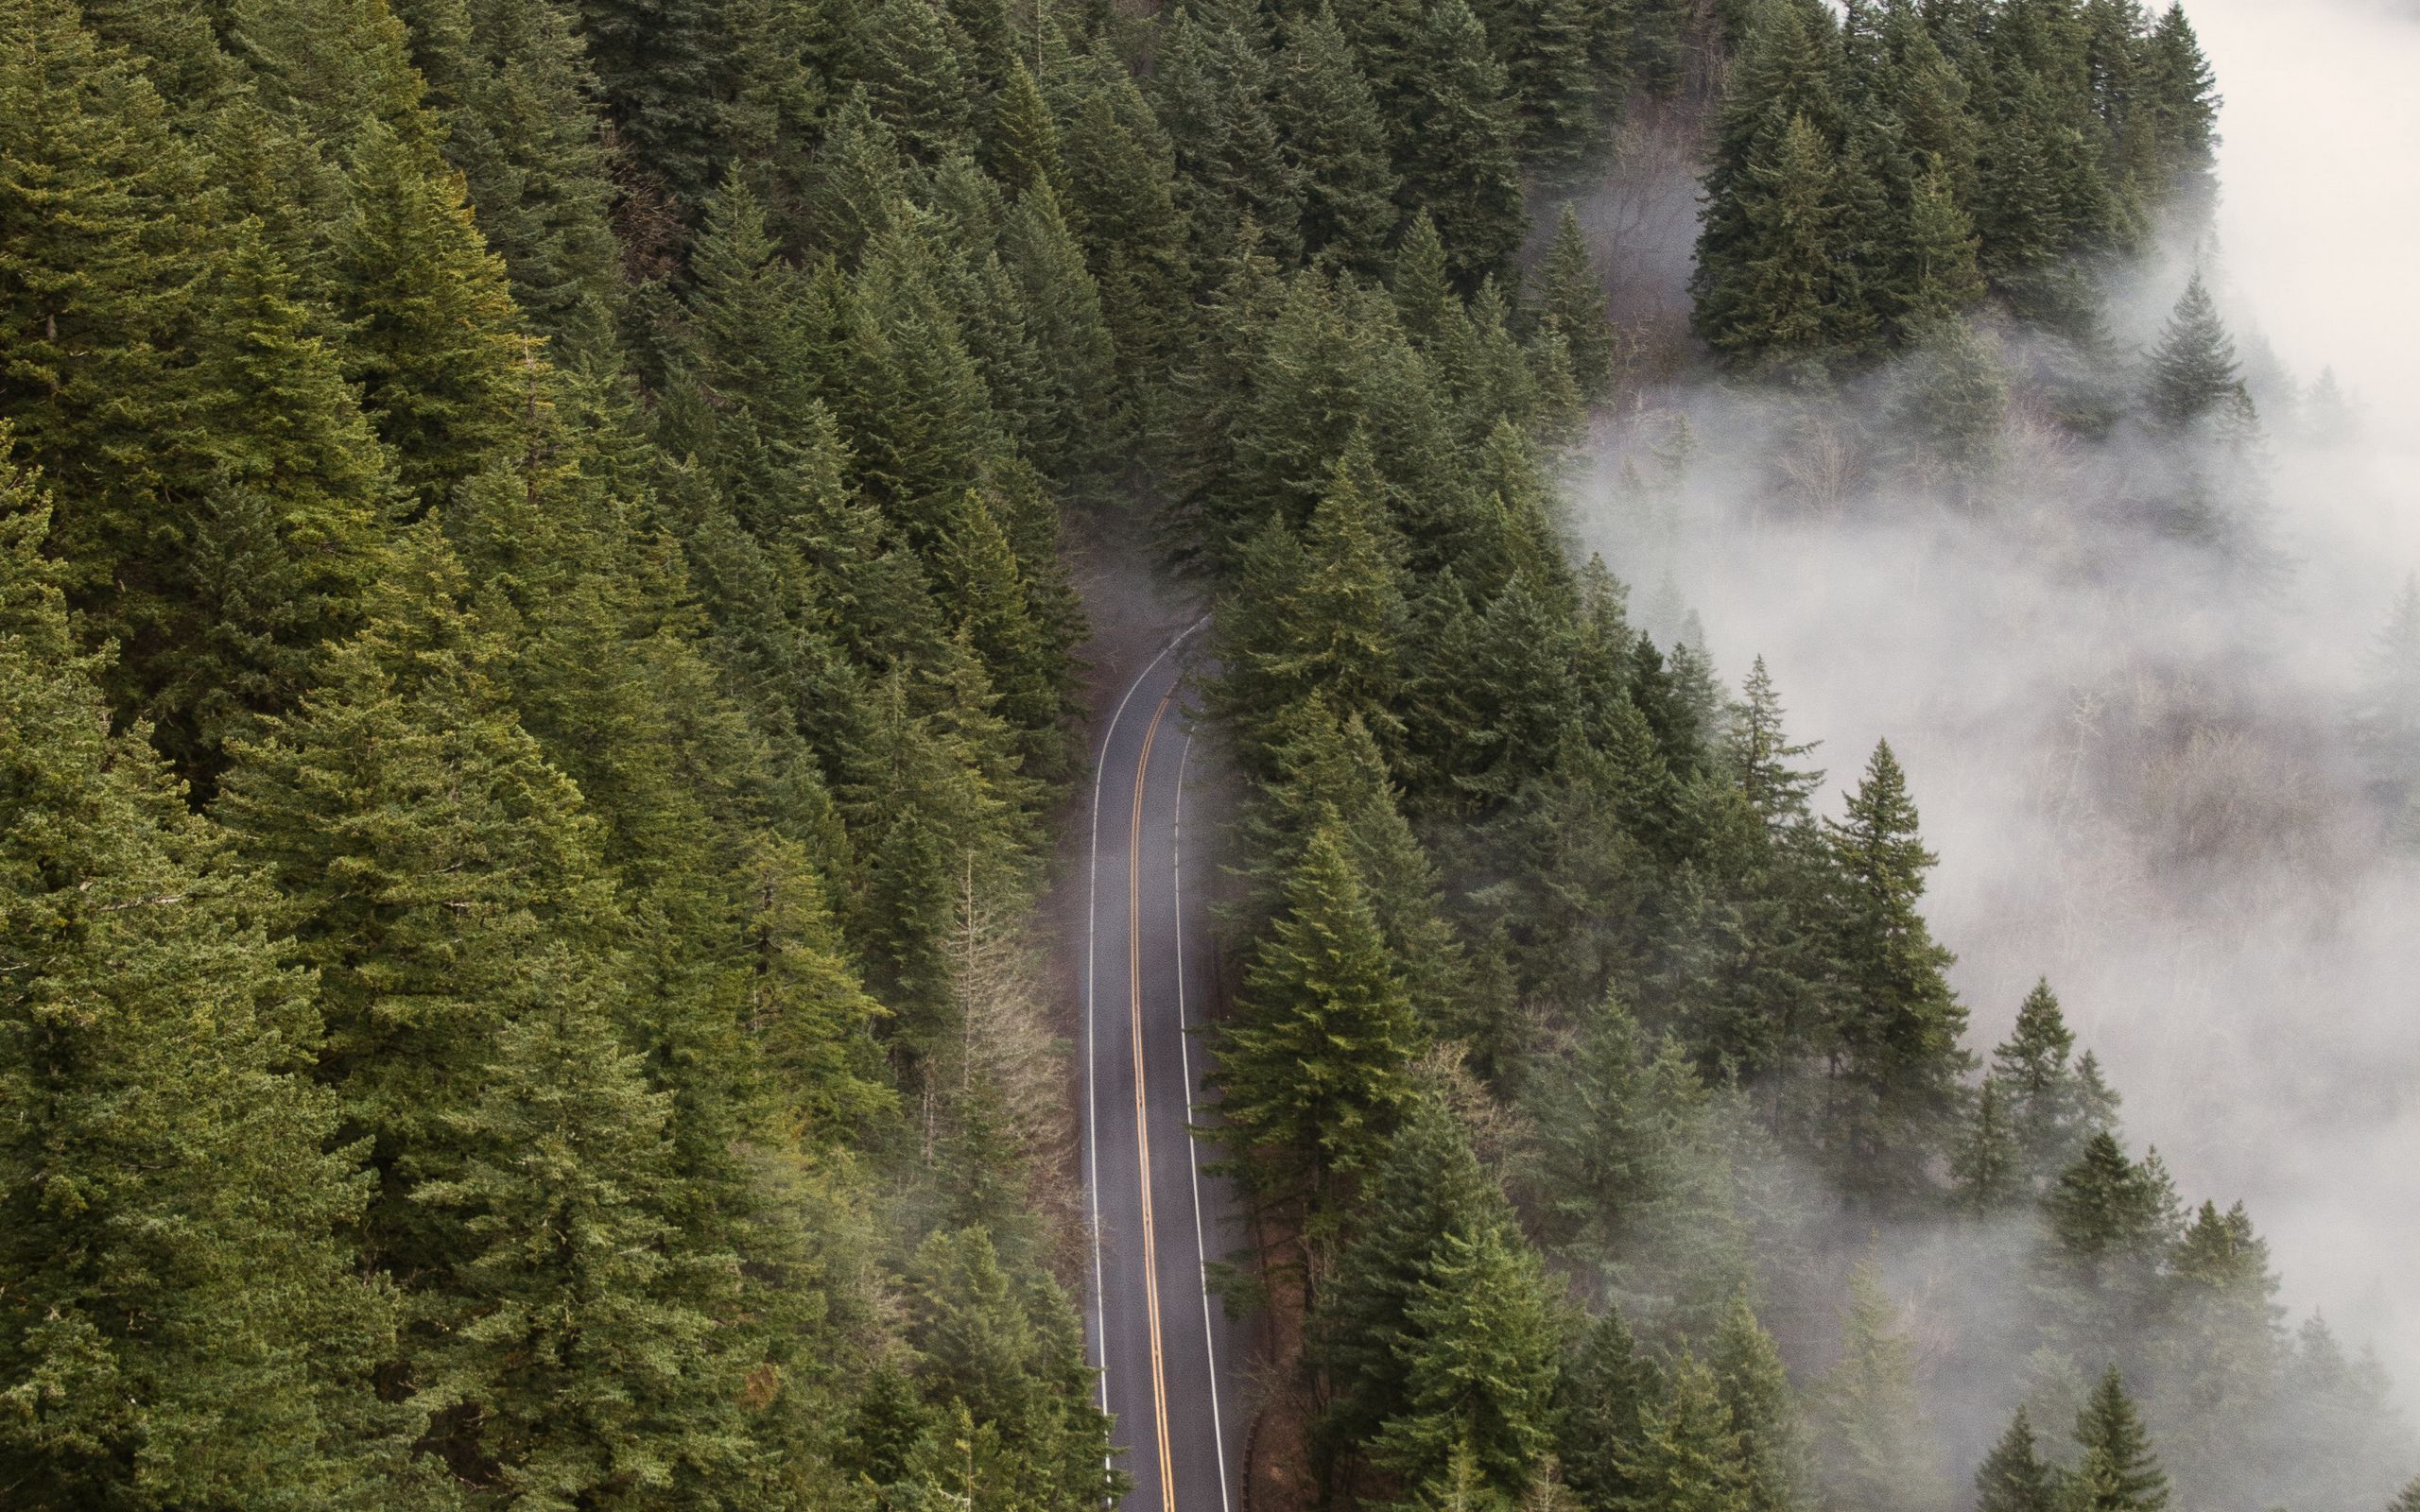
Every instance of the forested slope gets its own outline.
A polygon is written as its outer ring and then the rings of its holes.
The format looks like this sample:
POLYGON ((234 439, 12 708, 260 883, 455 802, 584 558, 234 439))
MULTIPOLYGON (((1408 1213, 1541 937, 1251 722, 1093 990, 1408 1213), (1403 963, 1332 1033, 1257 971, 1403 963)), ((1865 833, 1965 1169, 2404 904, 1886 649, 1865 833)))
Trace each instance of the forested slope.
POLYGON ((1239 1004, 1218 1047, 1228 1142, 1272 1239, 1250 1290, 1305 1321, 1304 1352, 1272 1363, 1291 1486, 1333 1503, 1652 1508, 1933 1507, 1955 1500, 1880 1281, 1832 1263, 1858 1233, 1964 1212, 2022 1255, 1995 1372, 1956 1400, 2032 1406, 1982 1472, 1992 1509, 2159 1506, 2167 1469, 2210 1505, 2362 1506, 2409 1456, 2370 1377, 2319 1330, 2280 1335, 2263 1249, 2241 1212, 2187 1211, 2042 990, 1983 1074, 1919 907, 1929 854, 1888 747, 1830 820, 1760 666, 1728 697, 1700 652, 1635 634, 1614 569, 1569 558, 1557 470, 1632 374, 1581 219, 1555 214, 1629 109, 1730 85, 1713 120, 1696 318, 1717 360, 1821 407, 1897 353, 1926 368, 1923 465, 1979 479, 2005 405, 2038 402, 2084 438, 2133 427, 2175 448, 2177 490, 2146 499, 2144 524, 2231 549, 2227 452, 2256 434, 2213 311, 2189 296, 2145 388, 2099 342, 2097 278, 2207 204, 2214 93, 2187 22, 2114 0, 1824 7, 1807 0, 1115 5, 913 0, 0 0, 0 1503, 29 1507, 1091 1507, 1117 1489, 1070 1298, 1063 1073, 1028 934, 1054 807, 1077 774, 1078 605, 1060 537, 1143 517, 1219 610, 1216 704, 1252 793, 1237 836, 1239 1004))

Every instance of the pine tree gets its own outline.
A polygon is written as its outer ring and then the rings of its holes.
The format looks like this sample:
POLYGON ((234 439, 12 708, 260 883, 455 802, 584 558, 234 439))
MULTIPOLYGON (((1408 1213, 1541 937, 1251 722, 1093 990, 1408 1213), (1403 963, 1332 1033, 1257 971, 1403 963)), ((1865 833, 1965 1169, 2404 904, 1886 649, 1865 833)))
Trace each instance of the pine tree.
POLYGON ((1457 1456, 1466 1456, 1480 1484, 1508 1498, 1524 1489, 1549 1445, 1550 1407, 1557 1360, 1545 1276, 1536 1256, 1511 1224, 1479 1224, 1473 1232, 1443 1231, 1405 1310, 1407 1343, 1397 1346, 1403 1367, 1403 1410, 1386 1420, 1369 1445, 1371 1462, 1411 1486, 1444 1478, 1457 1456))
POLYGON ((1081 224, 1090 265, 1101 290, 1102 306, 1118 348, 1122 374, 1159 372, 1178 358, 1184 325, 1177 313, 1195 278, 1184 217, 1175 200, 1176 169, 1172 151, 1145 100, 1122 65, 1110 65, 1115 76, 1087 95, 1068 125, 1064 151, 1070 185, 1069 215, 1081 224))
POLYGON ((1519 133, 1512 86, 1504 67, 1491 53, 1485 29, 1464 0, 1430 0, 1410 43, 1405 63, 1407 91, 1419 102, 1408 129, 1395 134, 1405 203, 1432 215, 1448 249, 1449 263, 1458 279, 1469 284, 1495 268, 1517 248, 1526 230, 1516 149, 1519 133))
POLYGON ((1984 283, 1977 261, 1979 245, 1970 218, 1959 204, 1947 172, 1936 161, 1913 185, 1908 212, 1901 270, 1892 301, 1892 316, 1903 339, 1963 313, 1983 296, 1984 283))
POLYGON ((1330 1457, 1367 1450, 1374 1461, 1401 1469, 1415 1483, 1443 1481, 1457 1453, 1471 1458, 1476 1480, 1504 1498, 1517 1494, 1549 1447, 1555 1353, 1539 1270, 1498 1188, 1473 1156, 1466 1130, 1432 1090, 1409 1096, 1398 1130, 1363 1186, 1359 1222, 1314 1297, 1310 1350, 1331 1386, 1326 1413, 1315 1426, 1314 1449, 1330 1457))
POLYGON ((1394 203, 1399 184, 1389 156, 1385 125, 1353 50, 1328 4, 1290 28, 1271 108, 1288 157, 1303 186, 1302 235, 1305 251, 1357 270, 1374 273, 1383 266, 1385 247, 1400 215, 1394 203))
POLYGON ((703 200, 727 163, 721 148, 733 82, 727 72, 735 52, 724 20, 726 7, 712 0, 578 0, 580 26, 617 138, 629 145, 632 163, 681 217, 703 200))
POLYGON ((2024 1173, 2021 1146, 2010 1127, 2009 1094, 1999 1081, 1987 1077, 1976 1093, 1968 1117, 1949 1153, 1950 1173, 1961 1204, 1974 1211, 1986 1212, 2009 1209, 2033 1194, 2024 1173))
POLYGON ((894 131, 909 157, 931 164, 968 141, 973 129, 974 90, 949 12, 932 0, 876 0, 858 14, 857 46, 862 60, 862 75, 874 114, 894 131))
POLYGON ((2183 227, 2197 231, 2206 225, 2215 206, 2216 118, 2221 103, 2214 77, 2183 5, 2171 3, 2160 17, 2152 37, 2143 105, 2158 152, 2157 166, 2165 180, 2154 185, 2155 192, 2171 197, 2174 212, 2183 227))
POLYGON ((1943 1504, 1948 1496, 1919 1398, 1909 1342, 1895 1328, 1894 1310, 1873 1263, 1867 1260, 1853 1273, 1841 1358, 1824 1383, 1819 1400, 1824 1480, 1832 1496, 1845 1504, 1880 1512, 1911 1512, 1943 1504))
POLYGON ((259 738, 243 745, 216 812, 284 896, 282 919, 297 939, 300 960, 319 969, 326 1035, 319 1047, 319 1073, 337 1091, 349 1135, 366 1138, 381 1185, 363 1226, 367 1256, 400 1276, 441 1275, 463 1257, 458 1226, 412 1203, 409 1194, 424 1181, 458 1178, 475 1147, 459 1125, 499 1027, 511 1017, 524 955, 557 938, 601 946, 614 908, 596 869, 594 835, 569 782, 545 764, 514 715, 497 671, 499 646, 459 610, 460 569, 425 525, 406 542, 361 633, 331 654, 326 679, 294 714, 271 722, 259 738))
MULTIPOLYGON (((1245 550, 1237 576, 1243 608, 1220 628, 1222 674, 1216 706, 1236 714, 1275 714, 1317 692, 1338 716, 1357 718, 1374 733, 1393 731, 1390 703, 1398 678, 1395 648, 1404 611, 1397 572, 1398 543, 1365 438, 1359 438, 1334 468, 1325 492, 1300 533, 1273 518, 1245 550)), ((1260 769, 1268 754, 1246 746, 1247 769, 1260 769)))
POLYGON ((1006 1262, 984 1231, 937 1231, 917 1249, 910 1270, 910 1340, 919 1357, 919 1374, 930 1403, 959 1424, 947 1446, 983 1469, 979 1480, 1006 1505, 1078 1507, 1114 1499, 1125 1489, 1125 1476, 1110 1471, 1110 1420, 1092 1404, 1092 1372, 1084 1365, 1082 1339, 1071 1307, 1046 1274, 1006 1262))
POLYGON ((1221 1038, 1216 1079, 1223 1122, 1243 1175, 1269 1198, 1324 1197, 1337 1180, 1355 1177, 1374 1164, 1409 1087, 1406 1067, 1415 1045, 1412 1014, 1340 827, 1326 823, 1313 833, 1285 890, 1283 910, 1255 946, 1246 967, 1236 1018, 1221 1038))
POLYGON ((1041 88, 1022 60, 1015 60, 991 109, 991 129, 982 136, 987 167, 1000 182, 1019 196, 1045 185, 1063 198, 1069 183, 1061 150, 1061 131, 1041 88))
POLYGON ((751 858, 748 936, 751 958, 746 1027, 759 1041, 786 1139, 807 1151, 829 1150, 853 1143, 859 1131, 895 1109, 897 1103, 872 1030, 888 1012, 865 992, 825 900, 826 887, 798 841, 769 834, 751 858))
POLYGON ((1622 1471, 1631 1488, 1611 1505, 1622 1512, 1745 1512, 1760 1504, 1749 1475, 1741 1440, 1714 1373, 1685 1353, 1666 1371, 1666 1391, 1643 1412, 1637 1446, 1622 1458, 1622 1471))
POLYGON ((9 332, 0 395, 25 460, 43 469, 60 496, 50 549, 66 564, 65 591, 93 635, 116 641, 119 657, 100 673, 119 715, 152 718, 162 751, 207 790, 223 760, 222 743, 256 714, 283 710, 314 676, 320 646, 351 627, 374 562, 384 504, 383 461, 292 278, 250 222, 233 223, 224 195, 208 186, 204 159, 171 131, 163 102, 130 67, 103 58, 66 9, 21 0, 7 24, 26 44, 0 58, 0 324, 9 332))
POLYGON ((610 161, 592 102, 596 86, 570 6, 556 0, 526 5, 499 0, 441 0, 412 23, 415 55, 430 84, 430 103, 444 121, 446 159, 461 172, 483 235, 506 266, 516 308, 562 352, 602 352, 613 336, 612 323, 621 299, 619 257, 609 216, 614 195, 610 161))
POLYGON ((1843 245, 1847 207, 1856 185, 1854 173, 1806 116, 1800 115, 1748 162, 1738 178, 1720 259, 1702 246, 1695 319, 1700 334, 1718 350, 1742 363, 1774 363, 1822 356, 1862 340, 1871 319, 1858 305, 1843 245))
POLYGON ((1599 9, 1573 0, 1498 0, 1478 9, 1495 49, 1503 63, 1521 120, 1523 156, 1532 163, 1567 172, 1598 148, 1597 129, 1609 112, 1604 80, 1591 55, 1592 33, 1608 24, 1599 9))
POLYGON ((2169 1503, 2169 1484, 2116 1366, 2105 1370, 2077 1419, 2074 1438, 2084 1455, 2062 1505, 2083 1512, 2160 1512, 2169 1503))
POLYGON ((1804 1504, 1809 1477, 1807 1452, 1795 1399, 1777 1345, 1759 1323, 1744 1294, 1735 1297, 1707 1360, 1737 1436, 1749 1512, 1789 1512, 1804 1504))
POLYGON ((1817 749, 1815 743, 1789 744, 1784 727, 1785 711, 1762 657, 1757 656, 1742 684, 1742 700, 1735 706, 1726 746, 1726 763, 1741 793, 1771 828, 1792 823, 1805 817, 1809 799, 1822 781, 1821 772, 1792 767, 1789 763, 1817 749))
POLYGON ((2059 1512, 2061 1474, 2056 1465, 2042 1457, 2025 1409, 2019 1406, 2005 1434, 1982 1462, 1976 1476, 1977 1512, 2059 1512))
POLYGON ((2019 1178, 2030 1192, 2048 1186, 2074 1160, 2086 1137, 2106 1125, 2087 1105, 2086 1088, 2069 1057, 2076 1039, 2066 1025, 2057 998, 2045 980, 2039 981, 2021 1005, 2010 1035, 1993 1053, 1989 1078, 2000 1088, 2017 1153, 2019 1178))
POLYGON ((11 1280, 0 1305, 0 1472, 27 1507, 323 1504, 362 1497, 393 1466, 410 1418, 376 1401, 372 1380, 394 1328, 391 1293, 354 1271, 343 1237, 367 1197, 353 1150, 340 1146, 336 1100, 302 1074, 316 1029, 308 978, 265 927, 268 902, 135 731, 116 732, 95 682, 100 661, 74 648, 56 572, 36 555, 48 512, 14 471, 0 475, 0 936, 9 990, 0 997, 0 1096, 11 1110, 0 1149, 0 1258, 11 1280))
POLYGON ((1566 1363, 1558 1388, 1558 1455, 1571 1486, 1587 1507, 1617 1505, 1636 1488, 1622 1467, 1643 1439, 1646 1412, 1657 1405, 1663 1387, 1656 1365, 1638 1354, 1632 1332, 1617 1309, 1610 1308, 1589 1325, 1577 1351, 1566 1363))
POLYGON ((2104 1129, 2086 1138, 2081 1154, 2060 1176, 2045 1200, 2050 1237, 2043 1256, 2047 1280, 2060 1303, 2061 1322, 2080 1342, 2126 1336, 2144 1322, 2159 1298, 2161 1266, 2178 1228, 2175 1194, 2154 1153, 2140 1162, 2129 1161, 2115 1137, 2104 1129))
POLYGON ((1024 194, 1007 216, 1002 234, 1003 260, 1015 290, 1023 327, 1033 341, 1049 401, 1047 429, 1025 435, 1028 454, 1046 474, 1065 480, 1104 466, 1120 454, 1127 438, 1116 386, 1116 352, 1098 286, 1063 216, 1056 195, 1046 182, 1024 194))
POLYGON ((1562 337, 1570 363, 1572 376, 1583 400, 1599 403, 1610 396, 1616 348, 1603 277, 1590 254, 1575 210, 1567 201, 1563 208, 1541 272, 1540 324, 1562 337))
POLYGON ((2205 1201, 2179 1237, 2169 1258, 2169 1294, 2153 1356, 2158 1365, 2153 1411, 2187 1478, 2189 1496, 2201 1467, 2223 1464, 2231 1447, 2247 1441, 2273 1418, 2273 1396, 2286 1353, 2280 1309, 2274 1300, 2279 1281, 2269 1266, 2269 1251, 2239 1203, 2224 1213, 2205 1201))
POLYGON ((1959 1078, 1970 1060, 1958 1042, 1967 1017, 1945 979, 1951 954, 1933 940, 1917 907, 1934 857, 1922 844, 1905 777, 1887 743, 1879 744, 1848 804, 1845 821, 1825 821, 1841 881, 1833 948, 1845 995, 1837 1030, 1841 1045, 1839 1129, 1849 1179, 1871 1196, 1900 1201, 1923 1188, 1923 1164, 1958 1108, 1959 1078))
POLYGON ((2198 272, 2189 282, 2149 360, 2143 408, 2154 425, 2167 432, 2180 432, 2231 404, 2248 404, 2234 345, 2198 272))
POLYGON ((436 1332, 415 1360, 415 1373, 441 1425, 424 1442, 471 1483, 475 1503, 517 1507, 540 1496, 571 1501, 640 1492, 674 1502, 701 1500, 738 1468, 746 1452, 730 1390, 708 1341, 716 1322, 694 1297, 681 1294, 685 1247, 663 1210, 677 1190, 677 1166, 666 1136, 672 1098, 648 1091, 637 1057, 617 1043, 595 971, 559 942, 522 963, 515 1002, 495 1033, 475 1102, 446 1118, 470 1152, 458 1174, 418 1184, 410 1199, 462 1229, 468 1247, 438 1298, 423 1298, 419 1312, 436 1332))
POLYGON ((338 233, 336 265, 343 316, 349 320, 349 375, 361 386, 364 404, 396 459, 399 479, 424 507, 440 504, 511 434, 518 365, 534 359, 526 338, 516 336, 506 268, 484 246, 463 197, 461 180, 417 133, 407 136, 374 121, 363 129, 352 162, 354 211, 338 233))

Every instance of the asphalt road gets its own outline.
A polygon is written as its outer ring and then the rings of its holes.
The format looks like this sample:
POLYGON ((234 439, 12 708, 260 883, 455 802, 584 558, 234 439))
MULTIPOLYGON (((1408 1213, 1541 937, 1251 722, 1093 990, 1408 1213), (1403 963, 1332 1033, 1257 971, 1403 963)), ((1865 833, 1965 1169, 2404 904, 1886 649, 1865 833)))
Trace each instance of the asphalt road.
POLYGON ((1198 626, 1171 642, 1135 679, 1115 705, 1097 750, 1084 968, 1085 1174, 1095 1248, 1088 1344, 1133 1489, 1122 1504, 1134 1512, 1241 1512, 1246 1417, 1243 1384, 1250 1334, 1207 1290, 1205 1266, 1242 1247, 1243 1235, 1228 1185, 1205 1174, 1190 1129, 1209 1051, 1196 1030, 1211 1007, 1211 943, 1201 907, 1210 872, 1202 838, 1184 830, 1194 738, 1180 679, 1185 655, 1200 640, 1198 626))

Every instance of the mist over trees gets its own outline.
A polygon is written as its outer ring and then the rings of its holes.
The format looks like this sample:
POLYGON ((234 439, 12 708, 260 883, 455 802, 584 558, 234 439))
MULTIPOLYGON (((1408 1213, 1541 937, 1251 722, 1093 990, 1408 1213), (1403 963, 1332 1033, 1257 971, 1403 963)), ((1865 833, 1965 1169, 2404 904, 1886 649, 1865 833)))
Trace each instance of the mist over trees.
MULTIPOLYGON (((2044 982, 1986 1053, 1927 918, 1926 796, 1878 738, 1835 806, 1763 661, 1731 669, 1575 541, 1567 481, 1604 418, 1671 360, 1786 411, 1798 441, 1982 512, 2007 497, 2017 424, 2128 462, 2110 538, 2182 551, 2231 584, 2269 581, 2258 376, 2191 273, 2138 361, 2113 332, 2112 282, 2207 226, 2219 92, 2184 12, 2117 0, 1484 0, 1000 4, 966 0, 244 0, 201 7, 0 0, 0 1503, 35 1508, 1089 1509, 1122 1491, 1079 1322, 1064 1067, 1033 917, 1080 757, 1085 616, 1069 540, 1148 528, 1165 573, 1216 608, 1209 704, 1240 792, 1225 917, 1236 1000, 1212 1038, 1223 1147, 1266 1244, 1236 1264, 1279 1328, 1260 1444, 1318 1505, 1655 1512, 1980 1508, 2377 1507, 2420 1462, 2376 1366, 2315 1318, 2290 1330, 2251 1215, 2184 1197, 2044 982), (1627 122, 1703 132, 1704 202, 1685 354, 1609 322, 1609 265, 1578 206, 1627 122), (1910 1257, 1954 1265, 1963 1311, 1910 1285, 1910 1257)), ((2410 830, 2420 768, 2420 610, 2406 595, 2348 723, 2384 821, 2410 830)), ((1675 433, 1634 488, 1679 487, 1692 446, 1675 433)))

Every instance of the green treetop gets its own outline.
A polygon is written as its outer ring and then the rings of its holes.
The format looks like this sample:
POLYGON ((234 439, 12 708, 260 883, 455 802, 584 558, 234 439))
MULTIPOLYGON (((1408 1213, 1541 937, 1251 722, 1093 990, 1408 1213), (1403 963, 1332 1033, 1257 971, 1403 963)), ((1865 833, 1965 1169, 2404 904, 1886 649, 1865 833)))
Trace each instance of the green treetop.
POLYGON ((99 662, 75 650, 56 575, 35 552, 47 517, 22 477, 0 472, 0 1098, 10 1110, 0 1139, 0 1261, 11 1281, 0 1297, 0 1474, 27 1507, 348 1505, 392 1466, 409 1418, 377 1401, 372 1371, 386 1358, 394 1324, 391 1294, 354 1266, 346 1235, 369 1195, 332 1095, 306 1075, 315 1021, 308 976, 267 930, 271 900, 186 805, 184 793, 135 731, 115 733, 95 682, 99 662))
POLYGON ((2111 1365, 2099 1381, 2076 1420, 2075 1439, 2083 1455, 2062 1503, 2062 1512, 2159 1512, 2169 1503, 2169 1483, 2117 1367, 2111 1365))
POLYGON ((1977 1512, 2060 1512, 2061 1473, 2057 1466, 2041 1455, 2026 1410, 2020 1405, 2004 1435, 1985 1457, 1976 1475, 1977 1512))
POLYGON ((2155 425, 2169 432, 2182 431, 2228 405, 2247 403, 2235 346, 2199 273, 2189 282, 2150 357, 2144 395, 2145 411, 2155 425))
POLYGON ((1285 889, 1283 909, 1254 948, 1245 969, 1236 1019, 1223 1035, 1216 1077, 1223 1120, 1246 1174, 1270 1196, 1324 1195, 1335 1180, 1366 1171, 1374 1162, 1409 1088, 1406 1068, 1414 1045, 1414 1020, 1342 833, 1331 822, 1313 832, 1285 889))

